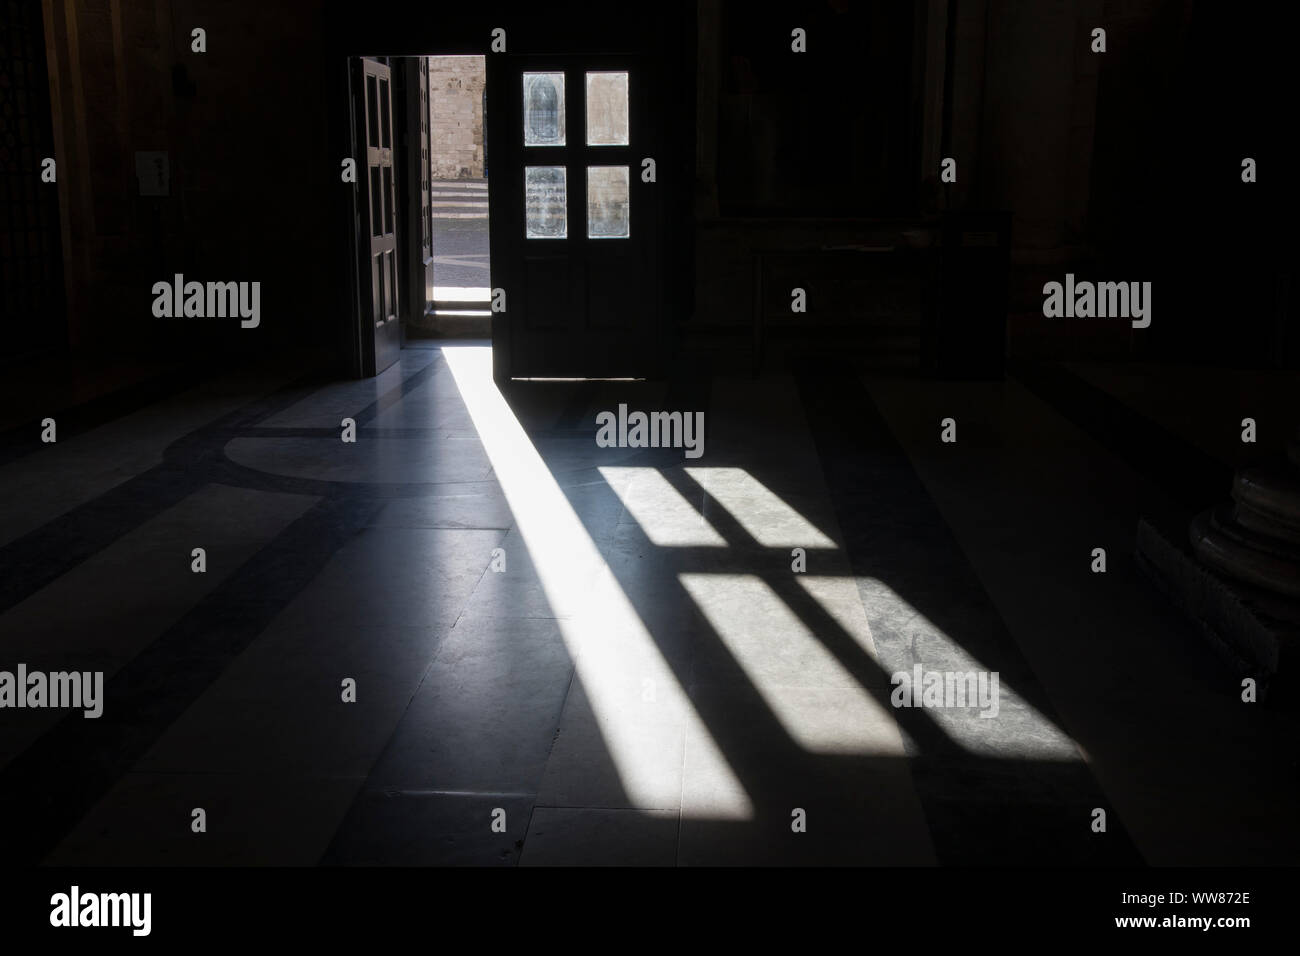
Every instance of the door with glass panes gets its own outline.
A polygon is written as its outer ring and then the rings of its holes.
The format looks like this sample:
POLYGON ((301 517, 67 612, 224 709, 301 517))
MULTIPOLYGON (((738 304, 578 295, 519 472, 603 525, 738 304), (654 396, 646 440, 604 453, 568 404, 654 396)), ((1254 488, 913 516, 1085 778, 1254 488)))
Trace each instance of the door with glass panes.
POLYGON ((653 375, 658 355, 661 293, 657 272, 660 211, 653 160, 654 81, 641 57, 488 56, 488 138, 493 155, 490 201, 492 286, 504 292, 504 309, 493 314, 494 363, 497 378, 554 377, 598 378, 653 375))

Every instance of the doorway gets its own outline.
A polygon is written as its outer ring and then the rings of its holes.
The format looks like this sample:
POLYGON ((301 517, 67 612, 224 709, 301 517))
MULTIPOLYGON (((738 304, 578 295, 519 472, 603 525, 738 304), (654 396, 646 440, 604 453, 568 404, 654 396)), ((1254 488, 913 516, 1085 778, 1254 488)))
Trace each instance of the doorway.
POLYGON ((353 58, 353 138, 355 153, 366 157, 356 183, 356 323, 361 375, 375 375, 396 361, 409 338, 491 337, 495 378, 501 382, 514 378, 652 378, 662 372, 668 290, 674 280, 660 264, 671 259, 677 272, 680 250, 665 255, 667 195, 688 195, 682 173, 690 138, 665 136, 663 105, 674 94, 666 88, 663 59, 630 48, 628 53, 505 53, 353 58))
POLYGON ((483 56, 429 56, 355 57, 350 61, 354 154, 365 159, 358 163, 355 202, 359 373, 374 376, 397 361, 402 347, 412 338, 487 338, 490 334, 490 280, 489 199, 486 172, 486 73, 483 56))
POLYGON ((431 308, 429 328, 440 337, 490 337, 490 288, 489 195, 486 129, 486 63, 482 54, 427 57, 430 135, 430 171, 429 198, 432 232, 432 282, 428 291, 431 308))

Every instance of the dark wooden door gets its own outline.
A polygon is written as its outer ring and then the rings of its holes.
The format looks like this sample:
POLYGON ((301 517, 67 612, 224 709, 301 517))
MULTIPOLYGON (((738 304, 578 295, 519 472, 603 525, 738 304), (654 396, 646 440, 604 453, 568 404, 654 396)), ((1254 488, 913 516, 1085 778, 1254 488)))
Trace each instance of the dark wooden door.
POLYGON ((488 125, 493 158, 490 204, 492 286, 505 291, 505 311, 493 315, 494 366, 497 378, 649 376, 656 372, 660 345, 661 284, 658 273, 661 212, 658 187, 643 162, 655 159, 656 84, 647 59, 636 56, 488 56, 488 125))
POLYGON ((401 320, 409 326, 427 315, 432 306, 434 269, 432 248, 431 165, 432 147, 430 121, 429 57, 400 57, 395 67, 405 71, 397 86, 398 97, 393 108, 395 116, 401 116, 397 138, 400 150, 398 162, 399 186, 397 193, 401 207, 408 215, 398 217, 401 233, 398 242, 404 267, 401 272, 403 295, 400 301, 401 320))
POLYGON ((397 241, 397 186, 394 165, 393 86, 390 68, 381 60, 362 58, 359 63, 362 127, 359 132, 364 138, 366 163, 359 186, 367 198, 363 206, 369 213, 364 226, 367 236, 363 241, 364 266, 361 271, 364 284, 368 277, 368 288, 363 289, 361 300, 363 309, 362 326, 363 372, 368 375, 378 374, 398 359, 401 346, 400 295, 397 241))

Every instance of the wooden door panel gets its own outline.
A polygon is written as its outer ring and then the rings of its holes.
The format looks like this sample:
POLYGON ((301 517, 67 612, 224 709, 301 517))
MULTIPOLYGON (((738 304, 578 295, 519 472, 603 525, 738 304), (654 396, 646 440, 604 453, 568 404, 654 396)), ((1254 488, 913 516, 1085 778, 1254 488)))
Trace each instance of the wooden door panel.
POLYGON ((405 144, 398 163, 405 161, 411 174, 401 179, 412 192, 404 207, 412 213, 406 220, 398 242, 407 274, 401 312, 407 322, 421 318, 432 308, 434 279, 431 165, 432 146, 430 120, 429 57, 404 57, 405 83, 403 108, 405 137, 398 135, 398 146, 405 144))
POLYGON ((363 364, 365 374, 375 375, 397 361, 401 346, 400 301, 397 264, 397 220, 398 216, 394 162, 394 130, 392 114, 392 81, 389 66, 377 59, 363 58, 360 65, 363 121, 361 127, 364 139, 366 169, 360 180, 365 184, 369 234, 366 252, 370 285, 369 292, 370 314, 364 318, 363 327, 372 327, 363 364))
POLYGON ((526 256, 524 273, 525 281, 523 291, 528 307, 525 316, 528 330, 548 333, 567 330, 573 316, 572 299, 573 285, 572 264, 567 256, 526 256))
POLYGON ((495 363, 514 377, 553 376, 599 377, 653 373, 657 360, 660 314, 659 264, 659 194, 655 184, 641 180, 641 158, 656 155, 653 78, 643 57, 505 56, 489 58, 489 123, 497 178, 519 186, 493 190, 490 222, 494 284, 508 290, 507 314, 494 322, 494 348, 510 352, 495 363), (560 206, 557 169, 563 169, 565 229, 544 228, 556 220, 540 216, 545 209, 560 206))
POLYGON ((644 296, 626 294, 629 288, 643 288, 647 283, 648 278, 642 259, 629 249, 621 249, 617 251, 604 252, 590 258, 586 287, 586 311, 587 329, 595 332, 616 331, 635 336, 646 327, 649 302, 644 296))

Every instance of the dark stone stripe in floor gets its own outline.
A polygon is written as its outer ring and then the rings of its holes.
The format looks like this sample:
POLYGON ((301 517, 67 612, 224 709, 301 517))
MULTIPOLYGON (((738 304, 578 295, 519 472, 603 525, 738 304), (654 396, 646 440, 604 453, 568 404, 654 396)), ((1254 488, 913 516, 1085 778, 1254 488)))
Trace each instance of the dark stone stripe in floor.
POLYGON ((40 422, 45 416, 56 419, 58 438, 64 441, 193 387, 213 373, 209 368, 186 368, 160 374, 74 406, 51 410, 30 423, 13 427, 0 432, 0 465, 4 465, 49 446, 40 440, 41 429, 40 422))
MULTIPOLYGON (((373 402, 355 414, 354 420, 358 426, 368 424, 384 411, 400 402, 407 395, 426 384, 440 369, 447 366, 440 350, 430 352, 430 361, 413 373, 404 377, 400 383, 387 391, 373 402)), ((411 354, 419 354, 418 350, 411 354)))
MULTIPOLYGON (((287 528, 122 669, 106 684, 104 716, 93 721, 71 714, 0 771, 0 818, 12 828, 4 842, 5 863, 38 863, 166 730, 319 572, 336 551, 371 520, 385 497, 367 488, 268 475, 242 468, 224 458, 223 447, 234 434, 254 434, 253 425, 309 396, 324 383, 306 377, 254 401, 177 440, 165 452, 165 462, 0 549, 0 610, 8 608, 204 485, 219 480, 240 487, 326 496, 323 500, 287 528)), ((430 493, 424 486, 386 493, 430 493)), ((410 392, 418 371, 403 383, 410 392)))
MULTIPOLYGON (((141 381, 120 388, 77 405, 53 410, 28 424, 11 427, 0 432, 0 466, 49 447, 40 440, 40 419, 46 417, 56 418, 59 441, 65 441, 200 386, 215 376, 231 372, 231 365, 218 362, 204 362, 162 372, 141 381)), ((323 369, 313 369, 278 391, 274 398, 296 393, 301 397, 335 380, 323 369)), ((267 399, 262 399, 247 406, 250 412, 260 408, 267 399)))
MULTIPOLYGON (((880 580, 988 670, 999 672, 1001 681, 1059 727, 1060 722, 953 535, 860 382, 847 367, 829 368, 823 363, 796 368, 802 400, 856 578, 880 580)), ((1083 760, 991 759, 948 747, 936 753, 914 739, 908 749, 914 784, 923 807, 940 861, 947 864, 1140 865, 1141 858, 1083 760), (1090 831, 1091 809, 1107 808, 1108 832, 1101 836, 1090 831)), ((864 591, 864 604, 882 667, 891 673, 910 671, 916 658, 914 623, 883 617, 864 591)), ((898 710, 901 725, 906 729, 905 711, 898 710)))
POLYGON ((203 485, 203 475, 162 464, 74 509, 0 548, 0 613, 3 613, 166 509, 175 505, 203 485))
MULTIPOLYGON (((239 467, 225 458, 223 448, 231 438, 241 434, 262 435, 271 430, 254 429, 257 423, 293 405, 326 384, 314 371, 183 436, 164 451, 165 461, 0 548, 0 614, 6 611, 210 481, 224 481, 236 486, 314 495, 334 494, 338 489, 335 484, 266 474, 239 467)), ((317 434, 315 429, 276 429, 292 436, 317 434)), ((429 493, 430 489, 422 486, 392 493, 429 493)), ((321 434, 337 435, 335 430, 321 430, 321 434)))
POLYGON ((0 771, 0 820, 5 821, 4 860, 11 865, 34 865, 40 862, 156 741, 303 588, 315 578, 338 549, 370 521, 381 503, 340 496, 318 503, 234 573, 107 682, 103 716, 89 721, 77 713, 68 716, 0 771))
MULTIPOLYGON (((239 437, 264 438, 317 438, 339 440, 341 435, 341 427, 257 426, 253 428, 230 430, 224 436, 227 441, 239 437)), ((359 439, 365 437, 395 439, 444 439, 449 429, 432 427, 427 428, 413 427, 380 427, 366 426, 355 429, 359 439)))
POLYGON ((1227 497, 1233 469, 1141 414, 1060 364, 1017 362, 1011 365, 1011 372, 1020 383, 1087 434, 1155 483, 1168 495, 1188 510, 1177 523, 1184 527, 1191 514, 1227 497))
POLYGON ((164 462, 114 487, 0 548, 0 614, 7 610, 206 484, 224 459, 220 451, 232 432, 300 399, 304 387, 291 384, 177 440, 164 453, 164 462))

